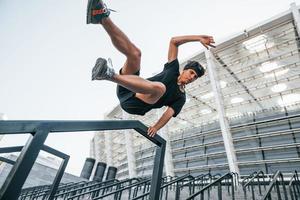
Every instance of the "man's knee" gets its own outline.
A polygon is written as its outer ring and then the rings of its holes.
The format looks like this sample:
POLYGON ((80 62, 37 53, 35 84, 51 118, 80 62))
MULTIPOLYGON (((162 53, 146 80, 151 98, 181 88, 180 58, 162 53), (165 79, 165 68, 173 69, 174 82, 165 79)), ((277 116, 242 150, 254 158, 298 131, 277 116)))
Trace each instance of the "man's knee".
POLYGON ((153 86, 156 92, 155 91, 155 95, 157 95, 160 99, 161 95, 162 97, 165 92, 166 92, 166 88, 164 84, 160 82, 158 82, 154 83, 154 86, 153 86))
POLYGON ((129 58, 136 60, 140 60, 141 58, 141 54, 142 56, 141 50, 135 47, 135 48, 132 49, 129 56, 131 57, 129 58))

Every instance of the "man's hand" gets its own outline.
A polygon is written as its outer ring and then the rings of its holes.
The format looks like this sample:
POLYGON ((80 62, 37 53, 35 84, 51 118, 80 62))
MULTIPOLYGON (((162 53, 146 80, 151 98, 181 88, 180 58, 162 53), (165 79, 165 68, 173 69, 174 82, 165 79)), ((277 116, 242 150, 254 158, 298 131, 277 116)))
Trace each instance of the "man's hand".
POLYGON ((208 46, 215 48, 217 46, 212 45, 212 43, 215 43, 213 38, 212 36, 202 35, 201 35, 199 40, 204 47, 208 49, 209 48, 208 46))
POLYGON ((148 134, 150 137, 154 137, 158 130, 157 129, 157 128, 150 126, 148 129, 148 134))

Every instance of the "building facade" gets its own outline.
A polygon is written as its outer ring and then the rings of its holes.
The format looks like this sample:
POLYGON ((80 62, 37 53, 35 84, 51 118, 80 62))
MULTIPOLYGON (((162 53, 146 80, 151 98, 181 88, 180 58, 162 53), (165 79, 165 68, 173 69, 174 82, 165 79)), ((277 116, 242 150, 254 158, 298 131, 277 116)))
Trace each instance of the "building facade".
MULTIPOLYGON (((295 4, 291 4, 290 9, 270 19, 244 30, 221 42, 216 48, 209 51, 200 52, 188 59, 197 61, 207 69, 207 74, 189 85, 186 89, 187 101, 180 114, 169 122, 167 126, 162 129, 159 134, 164 137, 169 145, 166 152, 164 173, 167 175, 198 174, 210 172, 215 173, 224 173, 230 171, 246 174, 262 169, 265 173, 272 173, 278 169, 287 172, 300 169, 300 135, 299 131, 300 123, 300 63, 299 46, 300 24, 299 9, 295 4)), ((143 137, 133 131, 106 131, 96 133, 91 143, 91 155, 100 161, 109 163, 114 166, 118 167, 118 178, 125 178, 135 176, 150 176, 152 172, 155 147, 143 137)), ((112 120, 131 119, 139 120, 146 125, 151 125, 156 122, 165 108, 151 111, 144 116, 127 115, 123 113, 121 107, 117 106, 105 117, 112 120)), ((188 62, 186 60, 181 63, 181 68, 188 62)))

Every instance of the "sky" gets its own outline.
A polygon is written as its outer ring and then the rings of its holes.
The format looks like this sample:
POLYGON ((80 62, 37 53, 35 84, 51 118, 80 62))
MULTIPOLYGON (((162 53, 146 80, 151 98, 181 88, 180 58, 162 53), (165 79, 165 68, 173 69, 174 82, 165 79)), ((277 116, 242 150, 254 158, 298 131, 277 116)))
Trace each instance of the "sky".
MULTIPOLYGON (((87 0, 48 0, 38 1, 32 0, 22 1, 0 0, 0 113, 5 113, 7 120, 101 120, 113 108, 118 105, 115 89, 116 84, 105 81, 91 81, 91 70, 97 57, 111 58, 116 71, 120 70, 126 58, 114 48, 108 36, 100 25, 86 25, 86 8, 87 0)), ((231 36, 289 9, 292 2, 300 6, 300 0, 211 0, 207 1, 193 0, 186 1, 172 0, 156 1, 134 0, 119 1, 118 0, 105 1, 109 8, 118 11, 111 13, 111 18, 128 36, 133 43, 142 50, 141 77, 148 77, 162 69, 163 65, 167 60, 168 44, 171 36, 204 34, 214 36, 216 44, 231 36)), ((93 132, 75 133, 52 133, 47 139, 46 144, 71 156, 66 172, 79 175, 83 166, 85 158, 89 156, 89 142, 93 136, 93 132)), ((188 58, 204 48, 197 42, 183 45, 179 50, 179 60, 188 58)), ((7 136, 0 142, 0 146, 24 145, 29 135, 7 136)))

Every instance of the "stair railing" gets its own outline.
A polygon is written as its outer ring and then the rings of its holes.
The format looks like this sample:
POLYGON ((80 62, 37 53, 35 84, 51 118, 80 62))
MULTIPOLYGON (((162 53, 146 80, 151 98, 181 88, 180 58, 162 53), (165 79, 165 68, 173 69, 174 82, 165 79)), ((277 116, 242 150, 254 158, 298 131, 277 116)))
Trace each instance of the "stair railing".
MULTIPOLYGON (((199 190, 203 188, 205 186, 209 184, 213 181, 213 175, 212 177, 211 173, 206 173, 208 174, 201 174, 197 176, 196 176, 194 180, 189 180, 191 181, 185 182, 183 185, 182 184, 180 189, 181 189, 186 186, 188 185, 189 187, 189 195, 193 195, 191 194, 195 193, 195 187, 196 189, 197 185, 199 190)), ((180 199, 175 199, 178 200, 180 199)))
POLYGON ((218 200, 222 200, 222 181, 228 179, 228 178, 231 179, 231 185, 232 199, 235 200, 234 190, 235 192, 234 186, 234 182, 232 173, 228 173, 226 174, 209 184, 204 187, 199 191, 188 197, 186 200, 192 200, 196 197, 200 195, 201 200, 204 200, 204 193, 205 191, 210 189, 214 186, 217 185, 218 187, 218 200))
MULTIPOLYGON (((160 187, 161 191, 161 192, 166 188, 174 184, 176 185, 176 189, 175 194, 177 194, 179 189, 179 185, 178 184, 186 179, 194 179, 194 177, 189 174, 185 174, 187 175, 184 175, 173 180, 167 183, 160 187)), ((143 198, 149 195, 150 193, 148 192, 146 193, 145 193, 132 199, 133 200, 135 200, 143 198)), ((168 199, 166 194, 165 196, 166 200, 168 199)))
POLYGON ((269 199, 267 200, 272 200, 271 192, 274 187, 276 188, 277 193, 277 197, 278 199, 282 199, 280 191, 280 184, 281 184, 283 188, 284 198, 286 200, 288 200, 287 191, 286 189, 284 180, 283 175, 280 171, 277 171, 274 175, 267 189, 267 191, 263 197, 262 200, 264 200, 269 199), (278 180, 279 178, 279 182, 278 180))
MULTIPOLYGON (((92 121, 24 121, 18 120, 14 121, 8 120, 6 121, 0 121, 0 135, 9 134, 17 134, 30 133, 32 136, 24 146, 18 158, 6 179, 0 190, 0 199, 17 200, 21 192, 23 186, 37 158, 40 151, 43 150, 44 144, 50 132, 68 132, 91 131, 118 130, 133 129, 152 142, 157 145, 151 182, 150 193, 150 199, 155 200, 159 198, 165 153, 166 141, 157 134, 153 137, 150 137, 147 133, 148 128, 143 124, 136 120, 114 120, 92 121)), ((55 194, 58 184, 54 183, 51 187, 55 189, 50 193, 55 194)), ((53 200, 54 199, 50 196, 49 200, 53 200)), ((62 177, 62 174, 58 175, 62 177)))
POLYGON ((242 180, 241 184, 242 186, 248 182, 251 178, 257 174, 257 172, 255 171, 253 172, 248 176, 242 180))
POLYGON ((252 199, 253 200, 257 199, 255 197, 254 187, 257 183, 259 191, 259 195, 262 195, 261 184, 260 178, 264 179, 263 180, 263 184, 265 189, 266 189, 265 178, 266 177, 263 171, 260 171, 255 174, 253 174, 254 176, 247 182, 243 184, 244 197, 245 196, 246 198, 247 194, 246 193, 248 187, 248 191, 250 191, 250 187, 251 187, 252 199), (256 183, 255 181, 256 178, 256 183))
POLYGON ((91 198, 94 200, 103 199, 101 198, 107 197, 112 195, 116 195, 114 197, 114 199, 118 200, 121 199, 122 192, 126 190, 130 190, 135 187, 139 187, 138 186, 143 184, 144 185, 151 182, 151 179, 146 179, 148 180, 138 182, 124 187, 120 188, 108 193, 95 197, 91 198))
POLYGON ((109 188, 116 187, 119 185, 124 184, 131 182, 132 182, 132 179, 126 179, 122 181, 119 181, 115 179, 116 180, 109 180, 107 181, 94 184, 85 186, 83 187, 73 189, 65 192, 61 194, 57 194, 55 197, 59 199, 60 197, 64 197, 64 198, 68 197, 68 199, 80 198, 81 197, 90 194, 91 197, 98 196, 100 191, 105 192, 105 190, 109 188))
POLYGON ((291 178, 288 186, 290 193, 291 199, 294 200, 300 199, 300 184, 299 177, 297 171, 295 171, 291 178))
MULTIPOLYGON (((203 177, 209 177, 210 181, 212 178, 211 179, 212 175, 209 173, 205 174, 201 174, 197 176, 193 179, 186 182, 180 186, 179 187, 180 191, 181 190, 185 187, 188 186, 189 188, 189 195, 192 195, 195 191, 195 182, 201 180, 203 180, 203 177)), ((203 187, 203 182, 201 184, 203 187)), ((180 199, 175 199, 178 200, 180 199)))

